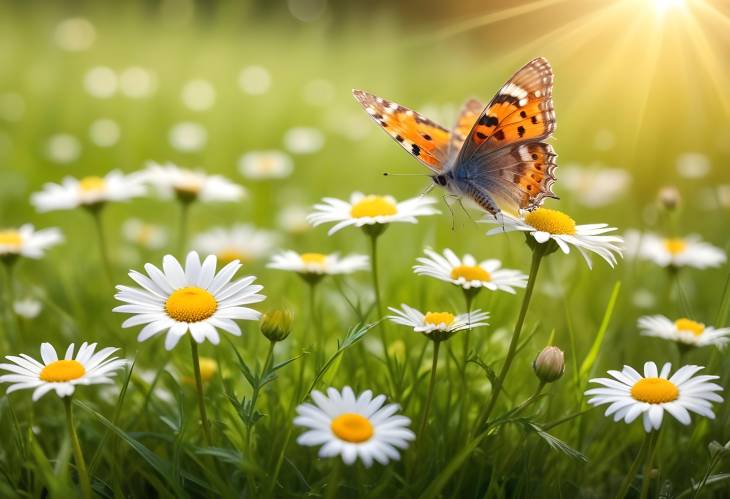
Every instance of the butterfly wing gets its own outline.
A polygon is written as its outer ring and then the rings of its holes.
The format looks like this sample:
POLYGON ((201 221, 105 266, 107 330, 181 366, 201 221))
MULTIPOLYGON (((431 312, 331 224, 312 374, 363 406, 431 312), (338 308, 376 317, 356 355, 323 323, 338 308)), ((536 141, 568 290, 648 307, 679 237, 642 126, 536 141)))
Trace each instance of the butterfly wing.
POLYGON ((454 127, 451 132, 448 157, 450 158, 460 151, 467 137, 474 126, 481 113, 484 109, 484 104, 480 101, 476 99, 469 99, 462 107, 454 127))
POLYGON ((410 109, 360 90, 353 90, 353 95, 366 111, 380 126, 387 133, 407 151, 427 167, 437 173, 442 171, 446 162, 449 145, 450 132, 438 124, 410 109))

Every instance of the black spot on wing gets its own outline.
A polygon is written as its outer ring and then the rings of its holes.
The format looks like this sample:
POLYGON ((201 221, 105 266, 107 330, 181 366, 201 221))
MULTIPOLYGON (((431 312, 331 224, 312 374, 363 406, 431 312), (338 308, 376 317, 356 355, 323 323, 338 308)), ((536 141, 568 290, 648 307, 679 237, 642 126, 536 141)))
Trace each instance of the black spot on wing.
POLYGON ((504 130, 500 129, 493 135, 496 139, 501 141, 505 139, 505 135, 504 130))
POLYGON ((412 144, 412 151, 413 155, 418 156, 420 153, 420 148, 418 145, 414 144, 412 144))
POLYGON ((497 117, 493 116, 484 115, 479 119, 479 124, 482 125, 490 127, 496 126, 498 124, 498 120, 497 117))
POLYGON ((524 126, 519 126, 517 129, 519 136, 522 137, 524 136, 526 130, 525 130, 524 126))

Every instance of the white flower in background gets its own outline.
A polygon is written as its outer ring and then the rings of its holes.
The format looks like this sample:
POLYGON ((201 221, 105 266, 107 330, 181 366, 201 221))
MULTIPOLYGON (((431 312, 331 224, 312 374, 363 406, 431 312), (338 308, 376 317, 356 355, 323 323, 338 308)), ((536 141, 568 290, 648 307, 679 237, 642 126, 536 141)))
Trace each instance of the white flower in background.
POLYGON ((245 177, 251 179, 275 179, 288 177, 292 173, 294 165, 290 156, 283 152, 275 150, 270 150, 266 151, 253 151, 245 154, 238 160, 238 171, 245 177))
POLYGON ((588 207, 598 207, 610 204, 625 193, 631 179, 629 173, 624 170, 615 168, 587 168, 576 166, 561 167, 561 185, 573 194, 576 200, 581 204, 588 207))
POLYGON ((111 68, 103 66, 97 66, 86 72, 83 82, 85 90, 92 96, 101 99, 107 99, 113 97, 117 91, 118 87, 118 79, 116 74, 111 68))
POLYGON ((217 227, 197 235, 193 240, 192 247, 204 254, 212 254, 217 256, 218 260, 222 264, 237 260, 248 263, 268 255, 273 248, 278 244, 279 236, 274 232, 257 228, 252 225, 238 224, 229 228, 217 227))
POLYGON ((252 95, 261 95, 267 92, 271 85, 271 77, 269 72, 265 67, 255 66, 249 66, 241 70, 238 80, 239 86, 245 93, 252 95))
POLYGON ((42 303, 39 301, 32 298, 23 298, 25 299, 18 300, 13 303, 13 310, 17 315, 26 319, 33 319, 37 317, 40 313, 42 309, 42 303))
POLYGON ((132 218, 125 221, 122 225, 122 234, 126 240, 136 245, 149 249, 161 249, 167 245, 169 240, 169 236, 168 229, 164 226, 148 223, 135 218, 132 218))
POLYGON ((234 202, 243 199, 246 195, 244 188, 220 175, 210 175, 201 170, 193 170, 179 167, 171 163, 160 164, 149 161, 148 166, 142 175, 144 180, 156 188, 159 194, 167 199, 175 196, 187 200, 198 200, 204 202, 234 202))
POLYGON ((421 196, 398 202, 391 196, 367 195, 356 192, 351 195, 350 202, 333 198, 324 198, 322 203, 314 206, 314 212, 307 217, 312 226, 333 222, 337 222, 327 233, 331 235, 345 227, 352 226, 361 227, 379 224, 383 225, 396 222, 417 223, 417 217, 437 214, 440 212, 431 206, 436 203, 435 199, 429 197, 421 196))
POLYGON ((267 267, 280 270, 292 271, 300 274, 321 276, 325 275, 346 274, 369 269, 369 260, 368 256, 355 254, 341 257, 336 253, 331 254, 313 253, 298 253, 294 251, 287 250, 273 256, 267 267))
POLYGON ((203 126, 198 123, 192 122, 182 122, 175 125, 170 129, 169 136, 169 141, 171 146, 178 151, 183 152, 195 152, 204 148, 207 142, 207 131, 203 126))
POLYGON ((277 218, 277 222, 280 228, 290 234, 301 234, 310 230, 311 226, 308 221, 307 218, 309 211, 307 207, 299 205, 289 205, 278 211, 277 218))
POLYGON ((682 177, 696 179, 705 177, 709 172, 711 168, 711 164, 709 158, 704 154, 696 152, 689 152, 681 155, 677 158, 676 168, 678 172, 682 177))
POLYGON ((401 309, 393 307, 387 307, 393 314, 386 317, 392 322, 412 328, 414 332, 421 333, 438 340, 444 340, 459 331, 467 330, 490 325, 486 322, 491 314, 474 309, 471 313, 455 314, 448 312, 428 312, 424 313, 405 304, 401 304, 401 309))
POLYGON ((593 267, 588 251, 597 254, 613 267, 617 262, 615 254, 621 256, 622 238, 615 236, 607 236, 603 234, 617 230, 604 223, 594 224, 577 225, 573 219, 563 212, 545 208, 538 208, 532 211, 521 213, 518 218, 503 212, 497 217, 486 215, 485 222, 501 225, 488 231, 487 235, 516 231, 527 232, 537 243, 542 244, 554 241, 564 254, 568 254, 571 246, 575 247, 584 258, 589 268, 593 267))
POLYGON ((67 348, 64 358, 59 360, 55 348, 49 343, 42 343, 40 350, 43 364, 25 354, 18 356, 5 356, 11 363, 0 364, 0 369, 11 372, 0 377, 0 383, 11 383, 6 392, 8 394, 21 389, 33 389, 32 400, 36 401, 53 389, 60 398, 73 395, 77 385, 109 384, 113 382, 112 378, 120 368, 128 364, 128 360, 109 357, 119 349, 110 347, 95 352, 97 343, 88 344, 84 341, 74 357, 74 343, 67 348))
POLYGON ((71 163, 77 160, 81 153, 81 143, 75 136, 64 133, 61 133, 50 136, 46 144, 45 150, 47 158, 55 163, 66 164, 71 163))
POLYGON ((12 92, 9 92, 0 94, 0 119, 10 122, 19 122, 24 116, 26 109, 26 105, 25 100, 22 95, 12 92))
POLYGON ((318 151, 323 147, 325 140, 324 135, 318 129, 307 127, 297 127, 289 129, 285 134, 283 141, 285 149, 294 154, 312 154, 318 151))
POLYGON ((214 86, 208 80, 196 79, 188 82, 184 85, 181 94, 181 98, 184 105, 188 108, 194 111, 204 111, 208 110, 214 105, 216 98, 216 92, 214 86))
POLYGON ((126 175, 118 170, 113 170, 104 177, 93 176, 85 177, 80 180, 72 177, 65 177, 60 184, 50 183, 44 184, 42 191, 36 192, 31 195, 31 202, 39 212, 73 209, 79 207, 92 207, 108 202, 119 202, 128 200, 145 194, 146 190, 142 182, 142 177, 139 173, 135 173, 126 175))
POLYGON ((216 346, 220 341, 219 328, 238 337, 242 331, 235 320, 258 320, 261 315, 258 311, 242 306, 263 301, 266 297, 258 293, 263 286, 253 284, 255 277, 249 276, 230 282, 242 265, 235 259, 216 273, 217 258, 213 255, 208 255, 202 263, 196 251, 191 251, 187 256, 184 269, 173 255, 166 255, 163 259, 163 271, 148 262, 145 266, 147 276, 133 270, 128 274, 141 288, 118 285, 116 299, 127 304, 113 308, 114 312, 134 314, 122 323, 122 327, 126 328, 145 324, 138 336, 138 341, 142 342, 166 330, 165 349, 172 350, 188 331, 196 343, 203 343, 206 339, 216 346))
POLYGON ((100 147, 110 147, 115 145, 118 141, 120 137, 120 129, 118 124, 114 121, 110 119, 99 119, 92 123, 89 130, 89 137, 94 144, 100 147))
POLYGON ((157 87, 157 80, 156 76, 145 68, 135 66, 124 69, 119 76, 119 88, 124 95, 130 98, 143 98, 148 97, 156 91, 157 87))
POLYGON ((700 347, 712 345, 722 348, 730 341, 730 328, 721 328, 717 329, 687 318, 681 318, 673 321, 662 315, 656 315, 652 316, 644 316, 639 318, 638 325, 642 335, 657 337, 696 347, 700 347))
POLYGON ((525 288, 528 276, 516 270, 502 269, 500 260, 490 259, 479 262, 471 255, 467 254, 461 259, 450 249, 445 249, 442 255, 427 247, 424 251, 427 256, 418 258, 419 265, 413 267, 414 272, 419 275, 427 276, 451 283, 466 289, 479 288, 483 287, 492 291, 499 290, 514 294, 516 288, 525 288))
POLYGON ((319 451, 319 457, 341 456, 345 464, 351 465, 359 458, 366 467, 370 467, 374 461, 384 465, 391 460, 399 460, 400 456, 397 449, 406 449, 415 436, 409 428, 410 419, 397 413, 400 407, 396 404, 384 405, 386 398, 384 394, 373 398, 373 392, 367 390, 356 396, 350 387, 346 386, 341 392, 333 388, 329 388, 326 395, 316 390, 312 391, 311 396, 314 404, 306 403, 300 404, 296 409, 298 415, 294 420, 294 424, 309 429, 298 437, 297 442, 305 446, 322 446, 319 451))
POLYGON ((656 303, 656 299, 653 293, 647 289, 643 288, 639 288, 633 293, 632 302, 637 308, 653 308, 656 303))
POLYGON ((96 31, 94 26, 89 20, 79 17, 62 20, 56 27, 54 34, 54 40, 57 46, 64 50, 72 52, 78 52, 87 50, 94 44, 96 37, 96 31))
POLYGON ((56 228, 49 228, 36 231, 33 225, 29 224, 24 224, 20 228, 0 229, 0 258, 20 256, 36 259, 41 258, 44 254, 45 250, 60 243, 64 240, 63 236, 60 230, 56 228))
POLYGON ((336 95, 336 89, 332 82, 324 79, 315 79, 307 83, 302 90, 302 94, 305 102, 311 105, 320 106, 327 106, 331 104, 336 95))
POLYGON ((624 420, 628 425, 643 414, 643 425, 646 432, 660 429, 665 411, 685 426, 691 423, 689 411, 712 419, 716 418, 711 408, 711 402, 722 402, 723 398, 717 393, 723 390, 722 386, 709 382, 720 377, 711 375, 694 376, 698 371, 703 370, 703 366, 689 365, 683 366, 670 378, 671 364, 666 362, 659 373, 655 362, 645 362, 643 376, 630 366, 624 366, 622 371, 611 370, 607 372, 614 378, 598 378, 589 380, 603 387, 588 390, 584 394, 594 396, 587 402, 594 406, 610 404, 605 413, 606 416, 613 415, 614 421, 624 420))
POLYGON ((726 260, 726 255, 724 251, 710 244, 701 241, 700 236, 692 235, 682 238, 677 237, 665 238, 652 233, 640 233, 636 231, 630 231, 625 234, 627 254, 646 260, 651 261, 662 267, 692 267, 701 269, 721 266, 726 260))

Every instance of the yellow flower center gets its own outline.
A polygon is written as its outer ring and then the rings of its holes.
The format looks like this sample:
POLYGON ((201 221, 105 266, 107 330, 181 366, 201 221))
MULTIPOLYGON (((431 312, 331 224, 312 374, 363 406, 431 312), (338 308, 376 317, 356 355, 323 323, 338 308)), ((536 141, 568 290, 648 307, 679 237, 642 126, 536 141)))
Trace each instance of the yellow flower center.
POLYGON ((207 319, 213 315, 217 309, 217 302, 215 298, 211 293, 204 289, 196 287, 183 287, 175 291, 170 295, 165 304, 165 309, 168 315, 177 321, 190 323, 202 321, 207 319))
POLYGON ((705 325, 701 323, 685 318, 681 318, 675 321, 675 327, 680 331, 690 332, 696 336, 701 336, 705 329, 705 325))
POLYGON ((106 186, 105 181, 103 178, 96 176, 90 176, 84 178, 80 180, 78 185, 80 190, 84 193, 100 192, 104 191, 106 186))
POLYGON ((20 248, 23 242, 22 237, 18 231, 14 230, 7 230, 3 231, 0 231, 0 245, 9 246, 13 248, 20 248))
POLYGON ((524 218, 525 222, 540 231, 558 235, 574 235, 576 232, 576 224, 574 220, 564 213, 559 211, 545 208, 538 208, 533 211, 528 213, 524 218))
POLYGON ((75 360, 57 360, 45 366, 41 371, 39 376, 40 380, 48 382, 65 382, 80 378, 86 373, 85 368, 81 363, 75 360))
POLYGON ((214 359, 207 357, 200 357, 199 360, 201 379, 204 382, 209 382, 213 378, 216 373, 218 369, 218 364, 214 359))
POLYGON ((452 279, 456 280, 460 278, 470 281, 490 281, 491 277, 490 273, 481 267, 477 266, 460 265, 453 268, 450 275, 452 279))
POLYGON ((333 419, 331 423, 331 428, 334 434, 342 440, 353 443, 359 443, 367 441, 372 437, 374 433, 373 426, 367 418, 359 414, 353 413, 344 413, 333 419))
POLYGON ((397 205, 383 196, 369 195, 352 205, 350 213, 352 217, 357 218, 382 216, 397 215, 397 205))
POLYGON ((320 253, 304 253, 300 255, 301 261, 305 264, 324 265, 327 257, 328 256, 320 253))
POLYGON ((269 156, 264 156, 259 158, 258 162, 256 164, 256 168, 259 172, 264 173, 269 173, 275 171, 278 164, 277 160, 273 157, 269 156))
POLYGON ((668 380, 661 378, 653 377, 651 378, 643 378, 636 382, 631 389, 631 395, 635 400, 653 404, 657 404, 669 402, 677 399, 679 395, 679 391, 676 385, 668 380))
POLYGON ((685 251, 687 244, 683 239, 668 239, 664 240, 664 245, 666 250, 673 255, 677 255, 685 251))
POLYGON ((424 321, 428 324, 431 324, 437 326, 441 324, 448 326, 453 323, 455 319, 454 315, 448 312, 427 312, 424 317, 424 321))
POLYGON ((250 256, 236 249, 232 248, 227 248, 220 251, 216 255, 219 262, 223 265, 227 264, 235 260, 239 260, 240 262, 245 263, 249 262, 253 259, 250 256))

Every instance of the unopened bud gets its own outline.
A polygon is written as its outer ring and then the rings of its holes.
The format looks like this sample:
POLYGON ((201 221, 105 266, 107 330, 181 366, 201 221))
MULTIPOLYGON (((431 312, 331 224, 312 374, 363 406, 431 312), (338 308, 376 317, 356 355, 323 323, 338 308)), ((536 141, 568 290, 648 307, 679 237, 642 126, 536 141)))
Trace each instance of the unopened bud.
POLYGON ((548 346, 542 350, 533 363, 533 368, 537 377, 542 381, 547 383, 555 381, 562 377, 565 369, 564 354, 558 347, 552 346, 548 346))
POLYGON ((288 337, 292 329, 292 314, 287 310, 277 309, 263 314, 260 321, 260 329, 263 335, 272 342, 277 342, 282 341, 288 337))
POLYGON ((658 200, 661 207, 668 211, 673 211, 677 209, 681 201, 681 196, 679 191, 676 187, 672 186, 666 186, 661 188, 658 195, 658 200))

